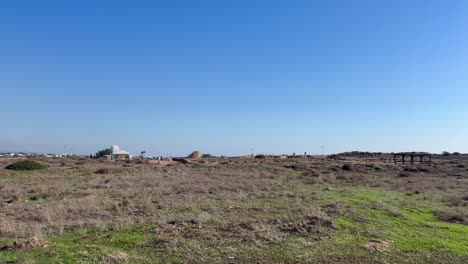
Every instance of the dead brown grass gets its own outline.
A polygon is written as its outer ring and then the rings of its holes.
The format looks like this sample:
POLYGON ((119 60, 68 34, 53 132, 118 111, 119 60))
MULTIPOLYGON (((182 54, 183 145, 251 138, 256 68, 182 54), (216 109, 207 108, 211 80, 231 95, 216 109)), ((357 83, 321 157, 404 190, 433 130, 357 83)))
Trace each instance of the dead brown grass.
MULTIPOLYGON (((62 233, 69 228, 77 226, 102 226, 112 222, 116 228, 147 221, 158 222, 157 232, 163 236, 181 235, 185 237, 196 236, 216 244, 223 244, 229 237, 260 244, 280 241, 289 234, 310 236, 319 239, 328 239, 335 230, 333 220, 342 213, 339 205, 321 206, 314 205, 313 195, 298 198, 290 189, 301 184, 314 185, 318 184, 325 185, 374 186, 411 193, 420 193, 438 191, 460 193, 468 189, 468 177, 461 167, 438 160, 434 164, 409 167, 374 160, 370 163, 359 159, 327 160, 321 158, 300 160, 257 160, 228 159, 220 161, 216 159, 190 163, 132 163, 89 160, 64 161, 58 160, 41 160, 49 165, 48 172, 32 172, 10 173, 0 170, 0 236, 29 238, 62 233), (342 170, 344 164, 350 164, 352 170, 342 170)), ((437 212, 440 218, 449 221, 466 223, 466 197, 459 195, 457 199, 449 201, 454 210, 437 212)), ((403 215, 389 208, 389 213, 398 217, 403 215)), ((462 159, 456 164, 466 164, 462 159)))
MULTIPOLYGON (((216 220, 216 214, 232 214, 224 211, 225 204, 215 205, 221 201, 225 203, 234 203, 243 201, 256 200, 264 194, 273 191, 285 190, 288 186, 283 184, 292 173, 288 170, 281 167, 269 167, 225 165, 177 165, 157 167, 147 164, 133 164, 132 167, 122 168, 120 163, 108 163, 105 168, 95 168, 101 164, 90 163, 77 167, 64 167, 57 163, 55 167, 53 163, 48 173, 24 173, 15 175, 15 178, 2 178, 0 182, 2 193, 0 201, 1 214, 0 223, 0 234, 12 237, 38 237, 51 234, 59 234, 74 226, 99 226, 112 221, 118 226, 127 226, 140 221, 155 220, 161 224, 168 225, 174 208, 190 215, 190 219, 181 221, 180 214, 175 215, 176 221, 172 225, 179 226, 189 222, 199 226, 208 220, 216 220), (201 214, 192 213, 195 208, 208 203, 201 214)), ((251 219, 252 222, 269 223, 271 219, 251 219)))

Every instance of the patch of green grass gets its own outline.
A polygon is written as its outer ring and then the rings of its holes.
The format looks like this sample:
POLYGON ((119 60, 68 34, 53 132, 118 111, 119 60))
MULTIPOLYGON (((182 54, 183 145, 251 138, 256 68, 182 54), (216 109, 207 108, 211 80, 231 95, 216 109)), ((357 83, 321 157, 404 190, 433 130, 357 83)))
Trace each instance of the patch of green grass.
POLYGON ((118 231, 114 231, 110 229, 89 228, 85 229, 77 229, 60 236, 49 238, 47 247, 42 247, 28 250, 16 251, 7 251, 0 254, 0 263, 7 262, 27 261, 29 263, 98 263, 106 260, 111 261, 115 259, 115 254, 123 254, 127 263, 158 263, 179 262, 179 258, 169 252, 165 252, 165 254, 155 254, 155 246, 159 241, 151 230, 151 226, 143 226, 137 225, 130 228, 118 231))
POLYGON ((347 214, 336 222, 339 230, 335 235, 334 240, 358 245, 372 239, 380 238, 394 241, 396 247, 403 252, 424 251, 430 252, 447 253, 458 255, 468 256, 468 226, 460 224, 449 223, 438 220, 433 212, 433 206, 441 206, 436 201, 426 200, 421 195, 409 196, 403 193, 388 191, 376 188, 367 188, 355 187, 353 188, 343 188, 324 194, 326 199, 338 201, 349 207, 354 208, 355 212, 347 214), (396 216, 388 212, 388 208, 396 208, 402 212, 402 216, 396 216))
MULTIPOLYGON (((289 190, 274 192, 241 201, 223 201, 194 205, 193 214, 202 213, 204 207, 208 210, 213 207, 218 209, 213 219, 203 223, 200 229, 196 226, 182 224, 174 227, 176 231, 164 233, 159 233, 155 224, 146 223, 119 230, 111 226, 100 228, 94 227, 82 229, 76 228, 60 236, 47 238, 48 246, 26 250, 0 253, 0 262, 55 263, 95 263, 110 261, 118 254, 123 254, 128 263, 180 263, 235 262, 246 263, 257 262, 276 263, 280 262, 299 263, 315 262, 320 263, 373 263, 377 262, 398 263, 466 263, 468 259, 468 226, 440 221, 433 213, 433 209, 444 206, 441 196, 430 196, 426 194, 409 195, 400 192, 384 190, 379 188, 331 186, 332 190, 325 191, 324 186, 312 185, 298 185, 289 190), (216 227, 228 223, 235 224, 244 220, 240 213, 259 221, 294 216, 308 207, 331 204, 341 203, 343 213, 335 222, 337 229, 330 240, 316 240, 311 236, 285 234, 285 239, 276 241, 264 242, 260 240, 244 240, 239 235, 217 234, 216 227), (381 253, 370 253, 362 247, 371 240, 382 240, 393 241, 393 251, 381 253), (402 214, 393 213, 391 209, 402 214)), ((174 208, 168 212, 176 218, 181 218, 186 212, 180 208, 174 208)), ((112 200, 103 199, 103 204, 111 204, 112 200)))

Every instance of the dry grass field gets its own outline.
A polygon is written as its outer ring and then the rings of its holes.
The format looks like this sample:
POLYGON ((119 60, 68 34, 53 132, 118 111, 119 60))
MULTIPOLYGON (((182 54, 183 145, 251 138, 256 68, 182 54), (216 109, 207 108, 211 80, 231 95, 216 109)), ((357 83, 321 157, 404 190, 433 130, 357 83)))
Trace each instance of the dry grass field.
POLYGON ((462 156, 436 157, 432 164, 394 165, 388 157, 364 158, 349 156, 327 158, 315 157, 292 160, 254 159, 211 159, 193 160, 187 164, 176 163, 118 162, 68 158, 42 159, 38 161, 48 165, 47 169, 32 171, 13 171, 4 169, 13 159, 0 159, 0 263, 345 263, 468 263, 468 157, 462 156))

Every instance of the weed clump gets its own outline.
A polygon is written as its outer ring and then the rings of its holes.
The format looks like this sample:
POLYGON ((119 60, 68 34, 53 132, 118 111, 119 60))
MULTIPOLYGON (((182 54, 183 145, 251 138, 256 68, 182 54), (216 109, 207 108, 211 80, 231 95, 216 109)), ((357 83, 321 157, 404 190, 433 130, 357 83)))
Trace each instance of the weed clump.
POLYGON ((22 160, 24 161, 19 161, 14 163, 7 166, 6 169, 13 170, 23 171, 28 170, 39 170, 47 168, 47 166, 43 164, 36 161, 30 160, 22 160))
POLYGON ((435 210, 436 215, 437 215, 440 220, 448 222, 464 224, 467 225, 468 223, 468 214, 464 209, 460 208, 449 208, 451 209, 439 210, 435 210))
POLYGON ((371 169, 373 169, 377 171, 379 171, 383 170, 382 168, 374 164, 367 164, 366 166, 371 169))

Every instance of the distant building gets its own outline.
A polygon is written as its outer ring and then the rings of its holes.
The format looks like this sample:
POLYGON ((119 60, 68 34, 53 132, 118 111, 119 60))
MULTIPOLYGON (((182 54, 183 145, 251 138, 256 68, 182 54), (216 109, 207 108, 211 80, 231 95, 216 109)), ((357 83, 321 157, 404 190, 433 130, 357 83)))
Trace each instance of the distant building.
POLYGON ((119 146, 113 145, 112 147, 111 145, 112 154, 110 155, 110 159, 113 160, 130 160, 131 157, 129 152, 122 150, 120 150, 119 146))

